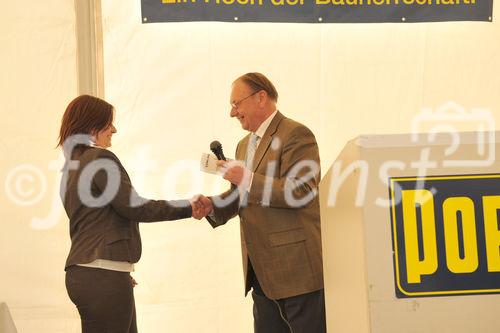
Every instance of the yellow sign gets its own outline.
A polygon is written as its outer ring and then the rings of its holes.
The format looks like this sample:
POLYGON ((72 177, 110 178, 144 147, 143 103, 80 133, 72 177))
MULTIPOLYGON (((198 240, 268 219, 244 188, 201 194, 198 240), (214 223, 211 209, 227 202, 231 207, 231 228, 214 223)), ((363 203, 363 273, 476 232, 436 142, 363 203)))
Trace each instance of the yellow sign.
POLYGON ((398 297, 471 294, 500 292, 500 237, 499 222, 500 200, 500 175, 466 175, 394 178, 390 178, 391 213, 396 293, 398 297))

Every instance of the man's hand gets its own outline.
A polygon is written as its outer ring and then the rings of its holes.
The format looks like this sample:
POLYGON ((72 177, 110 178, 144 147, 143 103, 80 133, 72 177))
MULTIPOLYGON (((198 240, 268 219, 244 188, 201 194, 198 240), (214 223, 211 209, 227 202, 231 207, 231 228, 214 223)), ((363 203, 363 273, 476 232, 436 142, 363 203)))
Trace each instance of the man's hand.
POLYGON ((213 210, 213 206, 211 200, 204 196, 200 194, 199 194, 190 199, 190 201, 192 208, 192 217, 199 220, 211 213, 213 210))
POLYGON ((251 179, 252 172, 244 166, 244 162, 233 160, 228 162, 224 161, 217 161, 217 166, 220 167, 223 174, 223 178, 229 181, 233 184, 238 186, 242 186, 246 189, 251 179))

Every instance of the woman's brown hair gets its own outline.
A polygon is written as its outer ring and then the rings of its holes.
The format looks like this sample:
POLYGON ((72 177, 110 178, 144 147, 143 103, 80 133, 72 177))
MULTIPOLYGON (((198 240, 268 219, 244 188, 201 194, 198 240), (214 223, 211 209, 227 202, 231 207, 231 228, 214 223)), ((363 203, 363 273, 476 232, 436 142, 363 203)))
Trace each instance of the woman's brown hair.
POLYGON ((64 147, 66 140, 72 136, 77 134, 92 135, 99 131, 107 128, 113 122, 113 113, 114 107, 106 101, 96 97, 88 95, 81 95, 72 100, 67 107, 63 116, 58 141, 58 146, 64 147))

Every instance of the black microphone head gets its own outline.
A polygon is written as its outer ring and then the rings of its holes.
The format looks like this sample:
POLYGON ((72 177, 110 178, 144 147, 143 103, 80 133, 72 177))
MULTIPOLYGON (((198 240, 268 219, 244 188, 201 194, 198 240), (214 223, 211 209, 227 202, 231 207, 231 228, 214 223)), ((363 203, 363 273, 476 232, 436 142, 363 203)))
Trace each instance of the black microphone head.
POLYGON ((211 142, 210 147, 211 151, 217 150, 222 148, 222 146, 220 142, 216 140, 211 142))
POLYGON ((221 143, 218 141, 214 141, 210 144, 210 148, 213 153, 214 153, 218 160, 226 160, 225 156, 224 156, 221 143))

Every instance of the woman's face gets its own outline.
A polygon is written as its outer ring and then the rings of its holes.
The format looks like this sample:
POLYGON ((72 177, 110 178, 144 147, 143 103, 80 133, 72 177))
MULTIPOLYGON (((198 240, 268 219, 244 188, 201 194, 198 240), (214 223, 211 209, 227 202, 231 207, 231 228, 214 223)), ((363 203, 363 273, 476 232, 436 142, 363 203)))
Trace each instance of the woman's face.
POLYGON ((113 134, 117 132, 116 128, 114 126, 112 122, 108 127, 98 132, 95 136, 95 144, 100 147, 105 148, 111 147, 112 143, 111 144, 112 136, 113 134))

